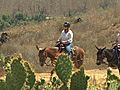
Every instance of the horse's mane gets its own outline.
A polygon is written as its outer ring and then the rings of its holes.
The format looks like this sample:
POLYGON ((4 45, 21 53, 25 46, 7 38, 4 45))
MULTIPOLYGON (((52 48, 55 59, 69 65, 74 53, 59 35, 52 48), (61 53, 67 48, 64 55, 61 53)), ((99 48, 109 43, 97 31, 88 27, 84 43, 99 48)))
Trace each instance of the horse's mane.
POLYGON ((105 49, 105 51, 106 52, 110 55, 112 56, 113 49, 109 48, 105 49))
POLYGON ((54 53, 58 52, 58 47, 48 47, 47 46, 46 51, 50 53, 54 53))
POLYGON ((104 49, 111 52, 113 51, 113 49, 109 48, 104 49))
POLYGON ((45 49, 49 50, 53 50, 54 51, 58 50, 58 47, 48 47, 45 49))

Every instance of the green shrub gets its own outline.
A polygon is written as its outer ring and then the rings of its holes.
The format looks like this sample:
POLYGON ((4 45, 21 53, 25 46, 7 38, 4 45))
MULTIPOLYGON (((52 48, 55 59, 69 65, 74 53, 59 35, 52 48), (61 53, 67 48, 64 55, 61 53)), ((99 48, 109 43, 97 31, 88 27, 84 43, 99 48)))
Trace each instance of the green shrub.
POLYGON ((20 21, 25 21, 26 17, 26 16, 23 12, 19 11, 16 12, 14 18, 15 16, 15 20, 20 21))
POLYGON ((4 21, 2 20, 0 20, 0 30, 1 32, 4 28, 4 21))
POLYGON ((32 19, 39 22, 45 20, 46 18, 46 16, 45 11, 40 11, 36 13, 34 14, 36 15, 33 15, 32 19))

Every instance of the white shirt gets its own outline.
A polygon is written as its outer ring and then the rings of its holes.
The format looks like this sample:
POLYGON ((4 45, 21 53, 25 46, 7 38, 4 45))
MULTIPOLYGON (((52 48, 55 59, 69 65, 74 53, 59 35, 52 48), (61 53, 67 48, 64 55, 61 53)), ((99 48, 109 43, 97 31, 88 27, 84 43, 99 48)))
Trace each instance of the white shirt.
POLYGON ((60 41, 64 41, 70 43, 74 42, 73 41, 73 33, 70 29, 66 34, 64 31, 64 29, 61 33, 61 34, 58 40, 60 41))
POLYGON ((120 44, 120 33, 118 33, 117 36, 117 44, 120 44))

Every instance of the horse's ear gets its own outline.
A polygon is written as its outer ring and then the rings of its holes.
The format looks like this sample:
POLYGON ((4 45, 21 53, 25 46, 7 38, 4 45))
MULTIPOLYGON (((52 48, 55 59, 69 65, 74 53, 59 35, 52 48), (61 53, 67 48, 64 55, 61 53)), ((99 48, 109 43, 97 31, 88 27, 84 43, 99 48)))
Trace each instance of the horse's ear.
POLYGON ((95 44, 96 49, 99 50, 99 49, 95 44))
POLYGON ((40 50, 37 44, 36 46, 37 50, 40 50))
POLYGON ((105 46, 102 50, 106 49, 106 48, 105 46))
POLYGON ((44 48, 43 50, 44 52, 46 48, 44 48))
POLYGON ((37 44, 36 46, 37 50, 40 50, 38 51, 43 50, 43 48, 39 48, 37 44))

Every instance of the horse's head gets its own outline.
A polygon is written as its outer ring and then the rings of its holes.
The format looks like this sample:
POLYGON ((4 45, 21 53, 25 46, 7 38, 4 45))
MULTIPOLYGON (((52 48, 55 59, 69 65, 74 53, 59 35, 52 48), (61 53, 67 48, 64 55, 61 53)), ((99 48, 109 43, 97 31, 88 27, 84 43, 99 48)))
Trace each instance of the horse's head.
POLYGON ((39 55, 39 58, 40 66, 44 66, 47 56, 46 58, 46 53, 45 49, 47 48, 41 49, 43 48, 38 48, 38 46, 35 47, 39 50, 38 57, 39 55))
POLYGON ((2 33, 1 36, 1 40, 0 38, 2 44, 3 43, 4 43, 8 41, 9 39, 9 37, 7 33, 2 33))
POLYGON ((98 49, 97 54, 97 59, 96 64, 99 65, 103 63, 104 63, 103 60, 105 58, 105 54, 104 49, 105 51, 106 47, 102 48, 98 48, 96 45, 97 51, 98 49))

